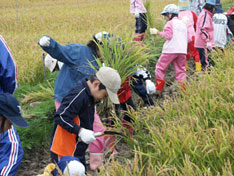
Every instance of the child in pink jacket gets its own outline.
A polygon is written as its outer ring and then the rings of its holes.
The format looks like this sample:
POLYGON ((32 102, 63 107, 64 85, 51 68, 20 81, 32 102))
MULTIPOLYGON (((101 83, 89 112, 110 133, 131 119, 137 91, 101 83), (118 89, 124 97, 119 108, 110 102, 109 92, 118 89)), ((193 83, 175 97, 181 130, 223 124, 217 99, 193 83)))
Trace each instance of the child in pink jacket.
POLYGON ((210 50, 215 47, 214 36, 214 27, 212 22, 212 18, 215 11, 216 0, 207 0, 200 15, 199 15, 196 27, 197 28, 195 38, 195 46, 198 50, 199 51, 200 59, 202 65, 202 69, 205 70, 206 70, 208 66, 214 66, 214 61, 213 63, 212 59, 207 57, 207 49, 210 50), (209 63, 208 61, 209 58, 209 63))
POLYGON ((145 37, 145 32, 147 28, 147 18, 146 13, 147 11, 145 7, 144 6, 143 2, 146 2, 146 0, 130 0, 130 13, 134 14, 135 16, 136 23, 135 26, 136 27, 134 41, 143 41, 145 37))
POLYGON ((201 71, 201 66, 199 54, 198 50, 194 47, 195 38, 195 34, 197 19, 197 15, 191 10, 190 9, 190 0, 179 0, 178 7, 180 11, 179 14, 179 19, 181 19, 187 26, 187 28, 189 36, 188 36, 191 41, 191 42, 188 43, 188 46, 186 59, 187 61, 190 59, 190 55, 192 56, 195 62, 196 70, 197 71, 201 71))
POLYGON ((170 4, 166 6, 161 14, 165 17, 165 19, 167 22, 164 28, 163 32, 158 32, 158 30, 154 28, 149 30, 151 34, 158 34, 166 39, 166 41, 163 46, 162 53, 156 65, 155 75, 156 77, 156 89, 158 93, 161 93, 163 90, 165 82, 165 73, 170 63, 173 63, 176 74, 176 79, 181 86, 184 87, 184 83, 186 80, 186 58, 188 41, 187 28, 185 24, 180 20, 178 19, 178 15, 179 11, 177 6, 174 4, 170 4))

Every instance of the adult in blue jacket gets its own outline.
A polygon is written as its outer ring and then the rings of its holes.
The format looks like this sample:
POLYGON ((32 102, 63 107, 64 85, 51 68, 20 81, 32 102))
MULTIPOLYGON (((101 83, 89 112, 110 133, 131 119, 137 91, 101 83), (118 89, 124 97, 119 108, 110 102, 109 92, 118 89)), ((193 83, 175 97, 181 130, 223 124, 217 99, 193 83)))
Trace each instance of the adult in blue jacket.
POLYGON ((15 62, 12 55, 11 51, 3 37, 0 34, 0 93, 9 93, 13 94, 15 90, 17 87, 17 80, 16 82, 17 76, 17 71, 15 62))

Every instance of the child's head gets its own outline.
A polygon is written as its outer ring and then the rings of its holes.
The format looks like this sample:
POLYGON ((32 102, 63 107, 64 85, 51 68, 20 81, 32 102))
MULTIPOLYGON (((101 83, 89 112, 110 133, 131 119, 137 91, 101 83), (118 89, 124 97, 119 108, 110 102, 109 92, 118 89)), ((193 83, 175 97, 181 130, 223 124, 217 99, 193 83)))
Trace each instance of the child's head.
POLYGON ((206 0, 206 4, 204 5, 203 9, 205 9, 211 12, 212 13, 214 13, 216 9, 215 7, 216 5, 216 0, 206 0))
POLYGON ((0 132, 4 131, 4 126, 5 128, 7 123, 9 128, 10 127, 12 123, 20 127, 27 127, 28 125, 28 124, 21 115, 20 108, 20 106, 18 102, 14 96, 8 93, 2 93, 4 94, 0 94, 0 132))
POLYGON ((121 83, 121 79, 120 76, 117 71, 109 67, 101 67, 95 76, 90 76, 90 80, 89 78, 90 83, 88 83, 91 93, 94 98, 95 101, 99 101, 103 99, 108 95, 113 103, 115 104, 119 104, 117 93, 120 88, 121 83))
POLYGON ((179 10, 181 11, 186 10, 190 10, 190 0, 179 0, 178 5, 179 10))
POLYGON ((165 6, 162 12, 161 11, 161 15, 163 15, 166 21, 168 21, 175 17, 177 17, 179 12, 178 7, 174 4, 170 4, 166 6, 165 6))
POLYGON ((68 163, 66 168, 64 169, 63 174, 67 176, 85 176, 85 169, 84 165, 80 162, 76 160, 73 160, 68 163))

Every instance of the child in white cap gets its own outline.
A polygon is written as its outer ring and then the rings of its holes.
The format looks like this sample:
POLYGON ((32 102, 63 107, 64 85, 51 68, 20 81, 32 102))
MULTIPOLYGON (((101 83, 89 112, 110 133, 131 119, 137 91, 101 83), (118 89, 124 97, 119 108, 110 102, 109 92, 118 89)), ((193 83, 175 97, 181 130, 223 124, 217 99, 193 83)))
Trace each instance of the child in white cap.
POLYGON ((23 149, 21 144, 20 139, 14 126, 15 125, 21 127, 28 127, 28 124, 21 115, 20 108, 20 106, 18 102, 14 96, 8 93, 3 93, 1 94, 0 95, 0 175, 3 176, 17 175, 17 172, 23 157, 23 149))
POLYGON ((119 103, 117 92, 119 90, 121 83, 121 79, 117 71, 109 67, 101 67, 97 73, 78 82, 78 83, 63 99, 61 105, 56 113, 55 118, 55 124, 50 147, 52 161, 56 163, 60 161, 61 157, 66 156, 73 156, 78 158, 84 166, 86 165, 85 156, 85 152, 88 147, 90 143, 96 140, 93 130, 94 116, 95 108, 95 104, 103 99, 109 95, 111 101, 115 104, 119 103))
POLYGON ((166 6, 165 7, 163 11, 162 10, 161 16, 162 14, 167 22, 165 26, 164 27, 163 32, 159 32, 156 28, 150 29, 150 33, 153 34, 157 34, 165 38, 167 40, 166 41, 163 46, 162 53, 156 65, 155 73, 156 79, 156 86, 157 94, 161 94, 164 88, 165 82, 165 73, 170 63, 173 63, 176 74, 176 79, 179 84, 183 87, 184 87, 184 83, 186 80, 186 58, 188 41, 187 28, 185 24, 179 19, 178 18, 179 11, 177 6, 174 4, 170 4, 166 6))

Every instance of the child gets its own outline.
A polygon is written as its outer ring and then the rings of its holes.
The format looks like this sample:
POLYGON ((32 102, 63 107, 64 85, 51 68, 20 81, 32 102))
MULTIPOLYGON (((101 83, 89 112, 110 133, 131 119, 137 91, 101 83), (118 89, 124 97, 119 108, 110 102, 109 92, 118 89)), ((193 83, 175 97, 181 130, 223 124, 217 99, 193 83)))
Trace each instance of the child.
POLYGON ((216 10, 212 19, 214 27, 214 39, 216 46, 217 47, 223 51, 224 48, 227 43, 227 31, 229 30, 228 27, 227 22, 228 24, 228 20, 227 18, 223 13, 222 5, 221 5, 220 1, 217 0, 216 3, 216 10))
POLYGON ((178 15, 179 11, 177 6, 174 4, 168 4, 164 9, 162 13, 160 14, 164 16, 164 17, 167 22, 164 28, 163 32, 160 32, 156 29, 152 29, 150 30, 151 34, 158 34, 166 39, 166 41, 163 46, 162 53, 156 65, 155 75, 156 77, 156 86, 157 94, 161 94, 163 90, 165 82, 165 73, 170 63, 173 63, 176 74, 176 79, 181 86, 184 87, 184 83, 186 80, 186 59, 188 39, 187 34, 187 28, 185 24, 180 20, 178 19, 178 15))
MULTIPOLYGON (((63 64, 56 80, 54 91, 54 95, 56 110, 57 111, 61 104, 62 100, 67 93, 76 85, 78 81, 86 77, 95 73, 95 69, 91 68, 90 63, 96 67, 97 70, 98 66, 95 60, 96 57, 102 57, 98 47, 97 43, 101 43, 103 39, 109 40, 113 35, 104 31, 98 33, 93 36, 93 40, 90 40, 87 45, 81 44, 70 44, 63 46, 48 36, 42 36, 38 43, 41 47, 45 51, 51 56, 57 60, 63 63, 63 64)), ((99 137, 97 140, 90 144, 90 167, 93 171, 102 164, 102 161, 104 149, 104 137, 99 137)), ((94 128, 93 126, 95 132, 101 132, 105 130, 99 117, 95 110, 94 128)), ((54 69, 54 67, 51 67, 52 72, 54 69)))
POLYGON ((210 61, 211 62, 208 62, 207 53, 207 49, 211 50, 211 49, 215 47, 214 38, 214 27, 212 22, 212 18, 215 10, 216 0, 207 0, 200 15, 199 15, 196 27, 195 46, 198 50, 199 51, 200 59, 202 65, 202 69, 205 70, 206 70, 208 66, 214 66, 214 63, 209 57, 210 61))
POLYGON ((179 14, 179 19, 181 19, 187 26, 187 28, 189 36, 188 36, 191 41, 191 42, 188 43, 188 47, 186 60, 188 61, 190 58, 190 53, 195 61, 196 71, 201 71, 201 66, 200 59, 198 51, 194 46, 195 36, 196 25, 197 19, 197 15, 191 10, 190 9, 190 4, 189 0, 179 0, 179 4, 178 6, 180 11, 179 14))
MULTIPOLYGON (((147 11, 143 4, 142 0, 130 0, 130 13, 131 13, 135 14, 135 18, 136 22, 135 27, 136 25, 135 36, 134 41, 143 41, 145 37, 145 32, 147 28, 147 18, 146 13, 147 11)), ((144 0, 145 3, 146 0, 144 0)))
POLYGON ((8 93, 4 93, 0 94, 0 174, 1 176, 16 175, 21 162, 23 157, 23 149, 21 144, 20 139, 15 128, 13 124, 14 124, 20 127, 27 127, 28 123, 25 121, 21 115, 19 103, 18 102, 14 96, 8 93))
POLYGON ((11 52, 11 51, 3 37, 0 34, 0 93, 9 93, 13 94, 17 87, 17 68, 11 52))
POLYGON ((52 137, 50 149, 51 153, 51 157, 53 162, 58 162, 62 156, 71 156, 78 157, 81 162, 86 166, 85 157, 85 152, 88 146, 88 144, 96 140, 93 130, 94 115, 95 107, 95 103, 100 101, 105 98, 108 94, 110 98, 113 103, 118 104, 119 102, 117 95, 117 91, 119 90, 121 83, 121 79, 117 71, 109 67, 101 67, 94 77, 94 74, 88 78, 90 79, 84 79, 77 84, 63 99, 61 105, 56 113, 55 118, 55 125, 52 137))

